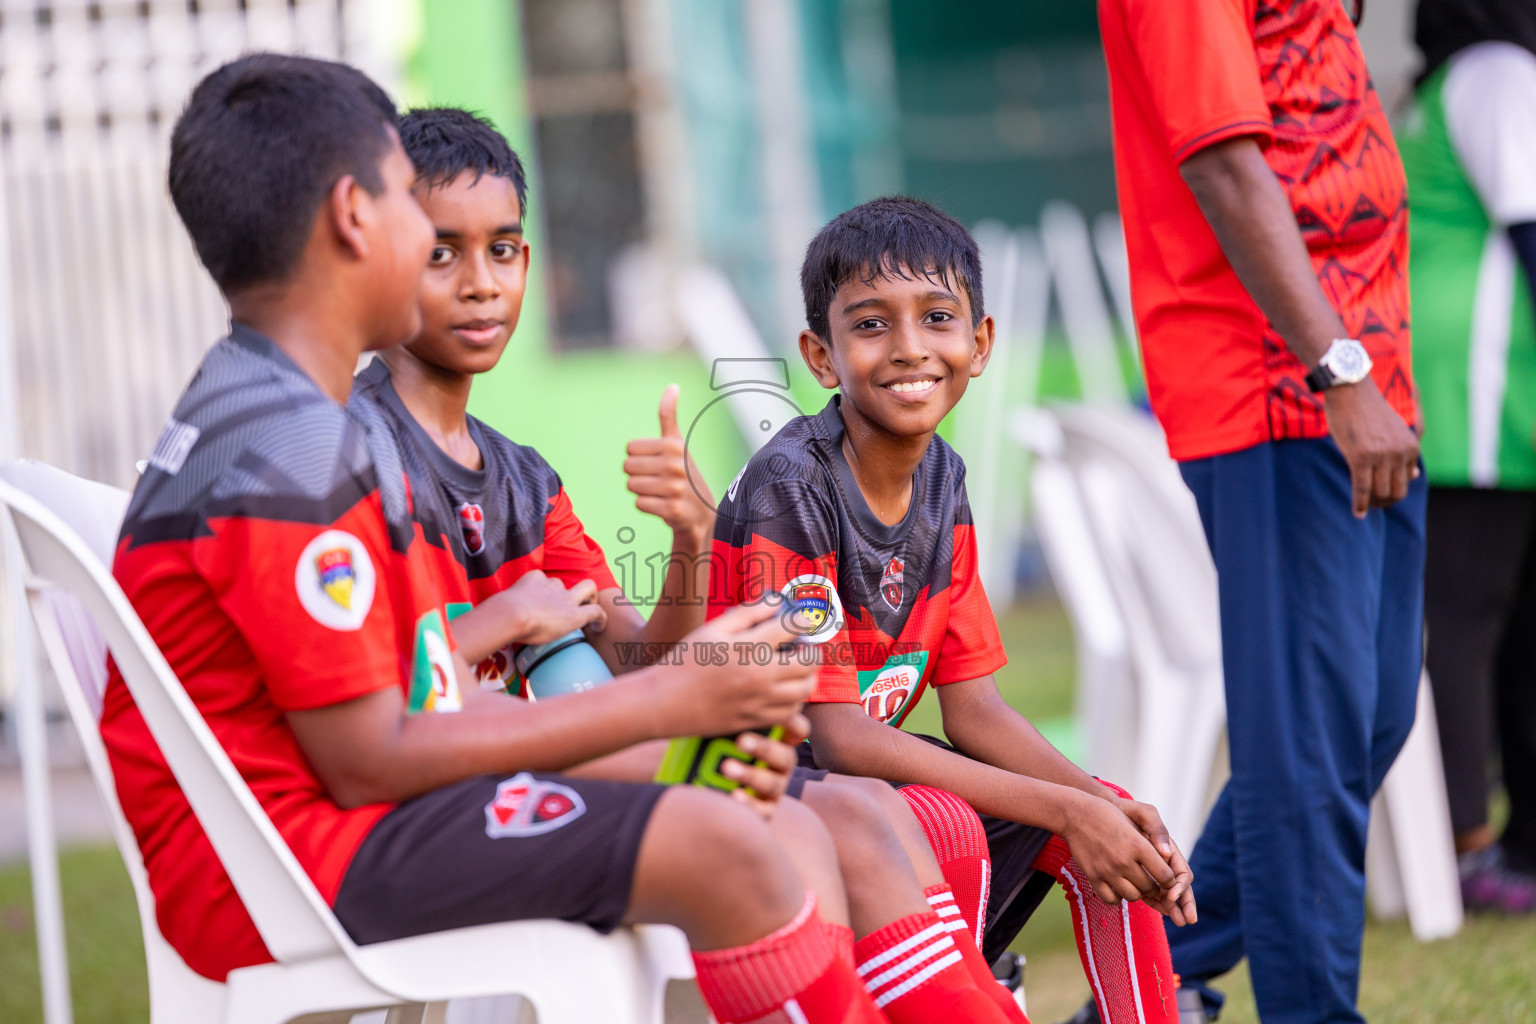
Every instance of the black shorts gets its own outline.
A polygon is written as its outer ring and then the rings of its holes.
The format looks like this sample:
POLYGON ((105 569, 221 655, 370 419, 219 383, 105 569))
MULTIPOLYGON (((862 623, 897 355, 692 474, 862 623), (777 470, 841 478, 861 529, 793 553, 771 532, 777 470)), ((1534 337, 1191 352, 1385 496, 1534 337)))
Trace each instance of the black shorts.
POLYGON ((379 821, 362 842, 344 876, 332 910, 356 943, 365 944, 481 924, 530 919, 554 919, 587 924, 605 934, 620 924, 630 901, 636 862, 645 827, 666 786, 573 778, 555 773, 525 772, 512 776, 482 776, 445 787, 400 804, 379 821))
MULTIPOLYGON (((1006 951, 1055 882, 1053 875, 1034 869, 1033 864, 1051 837, 1049 830, 994 817, 978 812, 986 833, 992 870, 982 952, 990 964, 1006 951)), ((800 764, 806 768, 815 768, 816 763, 810 742, 799 746, 800 764)), ((931 736, 915 734, 921 739, 959 754, 951 744, 931 736)), ((898 788, 905 784, 891 783, 898 788)))

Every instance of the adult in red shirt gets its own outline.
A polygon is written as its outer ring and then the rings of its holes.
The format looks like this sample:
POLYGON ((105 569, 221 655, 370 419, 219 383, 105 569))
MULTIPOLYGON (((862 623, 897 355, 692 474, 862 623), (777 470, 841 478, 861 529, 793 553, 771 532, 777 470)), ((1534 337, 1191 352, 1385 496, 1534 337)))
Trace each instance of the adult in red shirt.
POLYGON ((1218 572, 1232 773, 1195 847, 1191 865, 1200 881, 1201 920, 1170 934, 1175 970, 1216 1002, 1204 983, 1248 957, 1258 1006, 1265 1022, 1361 1021, 1355 1005, 1364 910, 1364 853, 1369 802, 1412 725, 1421 649, 1424 485, 1418 478, 1417 412, 1409 355, 1406 210, 1402 167, 1349 17, 1337 0, 1098 0, 1110 81, 1117 179, 1131 265, 1132 289, 1151 402, 1199 508, 1218 572))

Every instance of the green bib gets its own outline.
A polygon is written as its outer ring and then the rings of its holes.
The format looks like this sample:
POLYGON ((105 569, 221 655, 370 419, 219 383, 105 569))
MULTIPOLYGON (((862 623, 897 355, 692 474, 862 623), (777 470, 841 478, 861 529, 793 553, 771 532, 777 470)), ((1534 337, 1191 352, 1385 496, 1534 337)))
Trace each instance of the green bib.
POLYGON ((1444 486, 1536 488, 1536 333, 1529 286, 1506 231, 1491 223, 1458 158, 1447 130, 1443 94, 1447 68, 1441 68, 1421 87, 1398 140, 1409 184, 1410 236, 1410 282, 1414 376, 1419 389, 1425 424, 1422 451, 1430 483, 1444 486))

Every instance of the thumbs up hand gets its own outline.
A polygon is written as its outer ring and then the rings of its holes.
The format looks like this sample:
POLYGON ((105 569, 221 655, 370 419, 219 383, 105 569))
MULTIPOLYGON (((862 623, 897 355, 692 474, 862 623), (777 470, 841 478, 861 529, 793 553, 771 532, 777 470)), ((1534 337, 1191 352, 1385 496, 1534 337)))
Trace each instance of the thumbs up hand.
POLYGON ((660 437, 639 439, 629 442, 623 468, 628 478, 627 488, 637 495, 636 506, 640 511, 658 516, 674 531, 676 543, 686 542, 693 551, 704 551, 712 539, 715 517, 713 496, 686 452, 684 438, 677 419, 678 385, 672 383, 664 390, 658 410, 660 437))

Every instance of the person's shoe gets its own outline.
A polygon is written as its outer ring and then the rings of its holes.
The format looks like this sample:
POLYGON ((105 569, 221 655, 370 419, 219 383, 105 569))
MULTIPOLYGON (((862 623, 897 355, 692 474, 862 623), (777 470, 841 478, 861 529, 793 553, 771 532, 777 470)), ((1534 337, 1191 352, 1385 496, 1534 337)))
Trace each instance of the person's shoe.
POLYGON ((1536 914, 1536 875, 1517 870, 1508 863, 1500 846, 1496 844, 1482 850, 1462 855, 1458 860, 1463 901, 1468 909, 1515 915, 1536 914))
POLYGON ((1010 992, 1017 992, 1024 982, 1025 955, 1010 951, 1006 951, 990 966, 995 980, 1010 992))

